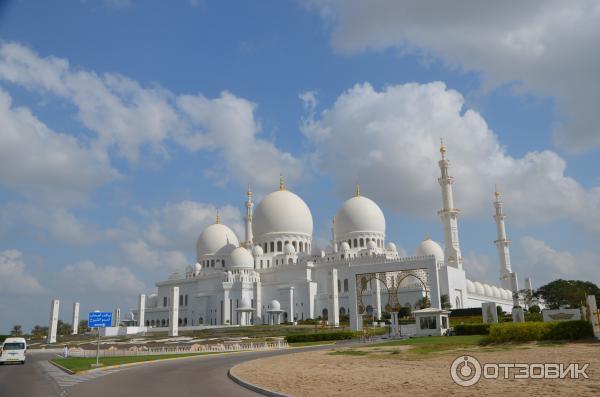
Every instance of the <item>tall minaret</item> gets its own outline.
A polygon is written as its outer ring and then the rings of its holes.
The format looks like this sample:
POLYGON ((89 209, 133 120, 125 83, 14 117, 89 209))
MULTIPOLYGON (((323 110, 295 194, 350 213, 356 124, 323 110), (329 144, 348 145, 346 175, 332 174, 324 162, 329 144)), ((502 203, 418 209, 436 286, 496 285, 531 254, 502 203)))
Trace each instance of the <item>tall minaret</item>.
POLYGON ((511 280, 511 275, 512 271, 509 248, 512 240, 508 240, 506 235, 505 220, 506 216, 503 211, 503 204, 501 198, 501 194, 496 186, 495 193, 495 202, 494 200, 495 213, 494 218, 496 222, 497 230, 497 238, 494 242, 497 248, 499 257, 499 263, 500 268, 499 270, 500 278, 503 288, 512 289, 511 280))
POLYGON ((444 248, 445 264, 451 266, 462 269, 462 257, 460 249, 458 233, 458 225, 457 220, 460 211, 454 207, 452 185, 453 181, 453 177, 448 174, 449 161, 445 157, 446 149, 442 140, 440 149, 441 159, 438 163, 441 171, 441 177, 437 179, 441 187, 442 193, 443 208, 438 213, 443 223, 444 231, 444 248))
POLYGON ((245 244, 246 248, 251 249, 253 245, 252 223, 253 211, 252 191, 250 190, 250 186, 248 186, 247 195, 247 200, 245 206, 246 206, 245 225, 245 244))
POLYGON ((333 217, 332 221, 331 230, 332 234, 332 238, 331 243, 333 252, 336 253, 338 252, 338 247, 336 239, 335 226, 335 217, 333 217))

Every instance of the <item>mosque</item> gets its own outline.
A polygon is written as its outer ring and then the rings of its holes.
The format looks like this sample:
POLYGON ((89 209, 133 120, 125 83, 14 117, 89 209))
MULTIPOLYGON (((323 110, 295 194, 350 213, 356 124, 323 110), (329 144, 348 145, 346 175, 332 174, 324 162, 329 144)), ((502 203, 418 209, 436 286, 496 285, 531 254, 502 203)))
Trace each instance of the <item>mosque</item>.
POLYGON ((244 241, 240 242, 237 235, 217 217, 215 223, 205 228, 197 239, 197 261, 182 274, 175 272, 167 280, 156 282, 158 292, 149 296, 134 313, 143 312, 140 325, 152 328, 169 326, 170 309, 177 305, 178 327, 266 324, 322 318, 337 326, 340 316, 348 316, 355 321, 358 315, 372 315, 379 319, 384 312, 395 311, 402 306, 420 309, 426 296, 432 307, 440 309, 442 302, 454 308, 480 307, 483 302, 494 302, 508 312, 519 302, 517 276, 512 270, 501 195, 496 189, 494 204, 498 238, 495 242, 499 256, 499 285, 492 285, 467 278, 459 243, 458 219, 460 212, 454 205, 452 185, 454 181, 450 175, 446 149, 442 142, 439 180, 442 196, 442 209, 438 211, 444 231, 444 246, 428 238, 417 245, 414 256, 402 257, 393 242, 386 242, 386 222, 383 212, 375 202, 362 195, 358 186, 353 197, 346 200, 333 219, 330 247, 326 250, 315 250, 312 245, 313 221, 310 209, 299 196, 286 189, 281 176, 279 189, 265 196, 255 209, 251 191, 247 192, 244 241))

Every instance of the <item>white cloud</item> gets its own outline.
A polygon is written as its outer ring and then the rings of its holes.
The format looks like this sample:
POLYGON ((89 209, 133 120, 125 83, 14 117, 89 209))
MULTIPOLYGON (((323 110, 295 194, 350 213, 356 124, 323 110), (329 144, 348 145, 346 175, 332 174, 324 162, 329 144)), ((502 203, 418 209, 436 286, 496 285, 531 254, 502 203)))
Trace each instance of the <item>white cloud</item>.
POLYGON ((149 245, 146 241, 140 239, 135 241, 123 243, 121 249, 128 263, 145 270, 164 270, 166 274, 176 270, 181 272, 189 263, 184 253, 176 250, 169 250, 157 249, 149 245))
POLYGON ((600 285, 600 278, 599 274, 600 264, 600 257, 597 253, 585 252, 575 254, 568 251, 559 251, 548 245, 543 241, 529 236, 525 236, 520 239, 520 253, 519 274, 528 275, 532 275, 535 283, 538 287, 557 278, 570 279, 588 280, 600 285))
POLYGON ((449 67, 481 71, 486 79, 485 84, 490 88, 505 84, 514 84, 517 91, 529 91, 541 96, 553 96, 564 117, 564 122, 558 122, 554 137, 557 144, 573 150, 581 150, 600 147, 599 116, 596 105, 600 102, 600 80, 596 77, 600 65, 600 53, 597 45, 600 34, 600 4, 594 0, 570 1, 521 2, 517 8, 512 2, 420 2, 389 0, 374 3, 357 0, 307 0, 303 3, 318 10, 323 18, 333 24, 331 42, 334 49, 343 53, 353 53, 371 50, 379 51, 390 47, 399 49, 403 53, 418 53, 426 57, 441 58, 449 67))
POLYGON ((478 253, 474 251, 469 251, 464 257, 464 268, 469 279, 473 281, 486 282, 495 285, 500 285, 499 274, 499 269, 498 260, 490 258, 488 255, 478 253))
POLYGON ((309 115, 301 129, 315 146, 314 159, 321 170, 332 175, 339 195, 346 197, 350 195, 356 182, 360 182, 364 194, 376 200, 385 207, 395 211, 420 216, 434 217, 441 204, 441 194, 438 182, 439 138, 444 137, 451 165, 450 173, 455 177, 455 205, 463 211, 463 217, 491 216, 494 184, 498 183, 504 193, 505 207, 513 222, 526 223, 546 222, 557 219, 571 219, 600 234, 600 188, 587 189, 573 179, 565 175, 565 161, 553 151, 529 152, 520 159, 508 155, 481 115, 472 110, 463 108, 464 100, 459 92, 448 89, 441 81, 427 84, 414 83, 387 87, 379 92, 367 83, 355 86, 338 97, 335 103, 316 118, 309 115))
POLYGON ((12 106, 11 96, 0 89, 0 156, 1 160, 0 173, 0 184, 19 190, 39 201, 41 196, 45 199, 60 202, 67 200, 76 199, 118 176, 118 172, 111 167, 105 152, 85 147, 70 135, 54 132, 34 116, 29 109, 21 107, 17 108, 12 106))
POLYGON ((90 293, 105 293, 116 294, 122 296, 130 296, 145 290, 146 288, 145 284, 136 278, 136 277, 127 267, 103 266, 97 266, 93 261, 85 261, 74 265, 68 265, 63 271, 63 284, 76 291, 90 293))
POLYGON ((8 250, 0 252, 0 295, 10 295, 8 294, 22 295, 39 294, 45 292, 45 289, 34 276, 26 272, 26 265, 23 259, 21 252, 16 250, 8 250))
POLYGON ((261 131, 260 124, 255 118, 256 104, 227 92, 212 100, 201 95, 177 95, 159 86, 143 87, 137 82, 122 75, 112 74, 99 75, 93 71, 72 68, 67 60, 54 57, 43 58, 28 48, 16 43, 5 43, 0 46, 0 79, 21 85, 35 92, 52 94, 71 102, 77 109, 79 121, 98 136, 91 146, 105 150, 115 147, 120 155, 133 162, 139 160, 141 148, 162 156, 168 156, 165 141, 172 140, 190 150, 217 150, 223 160, 213 171, 222 176, 226 175, 243 184, 250 183, 257 189, 271 189, 277 180, 277 175, 281 172, 293 179, 297 179, 301 173, 301 163, 289 153, 280 151, 273 143, 257 137, 261 131))

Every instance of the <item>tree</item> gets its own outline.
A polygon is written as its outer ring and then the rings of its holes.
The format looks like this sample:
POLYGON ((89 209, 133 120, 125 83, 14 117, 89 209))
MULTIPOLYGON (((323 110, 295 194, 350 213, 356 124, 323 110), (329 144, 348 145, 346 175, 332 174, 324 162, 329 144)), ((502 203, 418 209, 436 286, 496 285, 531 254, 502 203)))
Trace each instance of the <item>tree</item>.
POLYGON ((10 333, 12 337, 13 336, 21 336, 22 334, 22 326, 17 324, 18 325, 14 325, 10 333))
POLYGON ((533 305, 529 307, 529 313, 536 313, 536 314, 541 312, 540 306, 536 305, 533 305))
POLYGON ((399 317, 403 318, 408 317, 410 317, 412 311, 410 306, 404 306, 399 309, 399 317))
POLYGON ((523 300, 525 305, 525 309, 528 309, 533 303, 534 297, 533 293, 534 292, 529 289, 523 289, 519 291, 519 295, 522 300, 523 300))
POLYGON ((443 294, 440 296, 441 308, 447 310, 451 309, 451 305, 449 295, 447 294, 443 294))
POLYGON ((40 337, 43 336, 47 335, 48 331, 48 327, 44 327, 39 325, 35 325, 30 333, 34 336, 40 337))
POLYGON ((429 298, 426 296, 424 296, 424 297, 418 300, 419 308, 422 309, 428 308, 432 306, 431 305, 429 298))
POLYGON ((72 333, 72 328, 71 324, 58 320, 57 325, 57 334, 60 335, 71 335, 72 333))
POLYGON ((542 297, 550 308, 558 308, 563 305, 575 308, 581 307, 585 302, 587 295, 595 295, 597 300, 600 300, 600 288, 592 282, 577 280, 568 280, 558 279, 538 288, 534 295, 537 297, 542 297))
POLYGON ((88 322, 88 320, 82 320, 79 322, 78 329, 78 333, 83 334, 89 331, 88 322))

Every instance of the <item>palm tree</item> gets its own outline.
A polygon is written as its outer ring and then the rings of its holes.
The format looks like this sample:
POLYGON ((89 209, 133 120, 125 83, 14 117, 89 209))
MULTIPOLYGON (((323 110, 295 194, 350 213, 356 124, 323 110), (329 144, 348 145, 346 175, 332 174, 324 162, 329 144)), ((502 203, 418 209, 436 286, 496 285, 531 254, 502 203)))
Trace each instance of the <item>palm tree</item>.
POLYGON ((13 336, 21 336, 22 334, 22 326, 17 324, 18 325, 14 325, 10 333, 13 336))

